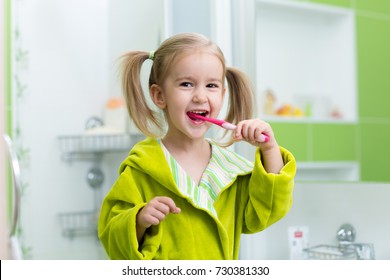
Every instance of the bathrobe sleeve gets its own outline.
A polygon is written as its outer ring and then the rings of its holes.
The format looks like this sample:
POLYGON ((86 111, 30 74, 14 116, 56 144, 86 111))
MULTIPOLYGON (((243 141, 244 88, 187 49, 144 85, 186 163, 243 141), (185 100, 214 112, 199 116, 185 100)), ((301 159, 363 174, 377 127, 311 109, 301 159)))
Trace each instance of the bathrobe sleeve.
POLYGON ((294 184, 294 178, 296 171, 296 162, 292 154, 287 150, 280 146, 280 150, 284 161, 284 166, 278 174, 267 173, 263 166, 261 156, 260 149, 257 150, 255 158, 255 166, 250 179, 249 180, 248 196, 242 196, 246 201, 242 202, 246 204, 244 215, 243 233, 252 233, 261 231, 279 220, 287 214, 291 207, 292 203, 292 195, 294 184))
POLYGON ((122 259, 142 260, 153 259, 161 241, 161 225, 150 227, 145 233, 143 241, 141 245, 138 244, 136 233, 136 217, 140 209, 146 205, 144 198, 137 187, 133 176, 145 176, 136 170, 132 170, 128 165, 121 174, 107 195, 102 205, 98 227, 98 231, 99 237, 107 253, 111 259, 122 259))

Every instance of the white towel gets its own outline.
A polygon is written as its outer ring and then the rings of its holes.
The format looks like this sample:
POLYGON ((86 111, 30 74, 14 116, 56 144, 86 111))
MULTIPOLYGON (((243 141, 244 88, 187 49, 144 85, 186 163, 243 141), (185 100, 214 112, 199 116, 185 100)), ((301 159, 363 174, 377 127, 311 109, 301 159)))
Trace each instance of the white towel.
POLYGON ((10 236, 10 255, 11 259, 16 260, 22 260, 22 253, 19 241, 16 236, 12 236, 11 238, 10 236))

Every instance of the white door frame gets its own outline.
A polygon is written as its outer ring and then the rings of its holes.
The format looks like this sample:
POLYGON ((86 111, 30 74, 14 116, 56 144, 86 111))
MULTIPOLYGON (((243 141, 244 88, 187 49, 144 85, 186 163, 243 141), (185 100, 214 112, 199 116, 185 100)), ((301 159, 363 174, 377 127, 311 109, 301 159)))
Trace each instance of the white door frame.
MULTIPOLYGON (((7 191, 6 168, 6 154, 5 143, 3 139, 3 135, 5 132, 5 106, 1 104, 0 108, 0 132, 1 136, 0 145, 0 260, 9 259, 9 252, 8 241, 9 243, 7 216, 7 191)), ((4 36, 6 27, 4 20, 0 20, 0 27, 1 33, 0 40, 0 86, 0 98, 3 100, 0 103, 5 105, 5 40, 4 36)), ((0 18, 4 19, 6 11, 5 6, 5 0, 0 0, 0 9, 3 13, 0 18)))

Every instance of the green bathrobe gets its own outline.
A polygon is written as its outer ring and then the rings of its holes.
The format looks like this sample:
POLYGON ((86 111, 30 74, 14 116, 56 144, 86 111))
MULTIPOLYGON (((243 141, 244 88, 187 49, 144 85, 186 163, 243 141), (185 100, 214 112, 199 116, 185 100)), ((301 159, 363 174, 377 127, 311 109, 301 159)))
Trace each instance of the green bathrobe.
MULTIPOLYGON (((263 230, 285 216, 291 207, 296 163, 292 154, 284 148, 280 147, 285 165, 279 174, 267 174, 261 162, 260 152, 257 148, 253 170, 228 174, 232 179, 230 183, 225 186, 219 191, 214 203, 215 213, 199 206, 179 190, 161 146, 157 140, 152 138, 147 138, 134 146, 129 155, 121 165, 118 178, 104 200, 101 210, 98 228, 99 237, 108 255, 112 259, 146 260, 150 259, 163 260, 171 259, 198 260, 227 260, 238 259, 241 233, 254 233, 263 230), (136 215, 145 204, 156 196, 170 196, 181 210, 180 214, 169 214, 159 225, 150 227, 145 233, 142 244, 138 244, 136 233, 136 215)), ((231 159, 232 152, 223 148, 227 160, 231 159)), ((212 149, 217 151, 217 147, 213 144, 212 149)))

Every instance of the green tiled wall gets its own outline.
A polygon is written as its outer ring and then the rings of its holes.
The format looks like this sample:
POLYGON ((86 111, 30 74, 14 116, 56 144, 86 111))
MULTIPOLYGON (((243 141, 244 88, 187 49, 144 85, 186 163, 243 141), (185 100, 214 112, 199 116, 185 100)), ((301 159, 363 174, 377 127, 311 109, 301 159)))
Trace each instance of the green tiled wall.
POLYGON ((295 155, 298 161, 347 161, 356 160, 360 162, 361 168, 361 181, 390 182, 390 174, 387 161, 390 157, 390 150, 389 146, 390 140, 390 0, 306 0, 312 2, 354 9, 356 14, 356 36, 358 92, 358 110, 359 118, 357 124, 312 124, 272 123, 273 127, 281 145, 288 147, 295 155))
POLYGON ((341 160, 352 161, 357 160, 357 141, 355 141, 356 137, 356 125, 344 125, 318 124, 312 126, 313 157, 313 161, 330 161, 334 160, 338 161, 341 160))
POLYGON ((389 147, 390 139, 390 123, 370 122, 362 121, 360 125, 360 136, 363 149, 362 149, 361 172, 362 172, 361 176, 364 180, 371 181, 390 181, 389 163, 390 153, 389 147))
MULTIPOLYGON (((386 15, 390 15, 390 4, 388 0, 351 0, 358 12, 371 12, 378 13, 386 15)), ((375 15, 372 16, 375 17, 375 15)))
POLYGON ((356 5, 357 11, 357 35, 358 63, 359 63, 358 74, 360 125, 359 135, 361 140, 362 147, 361 156, 361 175, 364 180, 371 181, 390 181, 390 172, 386 171, 387 161, 390 157, 390 150, 386 148, 390 142, 390 111, 389 109, 390 99, 390 2, 388 1, 363 1, 359 0, 356 5))
POLYGON ((352 0, 308 0, 308 2, 316 2, 322 4, 327 4, 342 7, 348 7, 348 8, 352 7, 352 0))
POLYGON ((294 155, 298 161, 354 161, 358 160, 359 151, 358 150, 358 142, 356 139, 358 132, 358 126, 354 124, 329 124, 287 123, 272 123, 272 127, 280 145, 288 148, 294 155))
POLYGON ((390 98, 390 78, 390 14, 387 20, 380 18, 361 16, 357 16, 357 33, 358 67, 359 106, 360 117, 363 118, 367 117, 372 118, 390 118, 389 110, 390 98))
POLYGON ((309 125, 307 124, 291 123, 287 124, 279 123, 273 123, 272 126, 275 135, 278 140, 278 144, 287 148, 294 154, 296 160, 301 161, 306 161, 310 160, 310 156, 312 143, 309 139, 308 135, 310 135, 309 130, 309 125))

